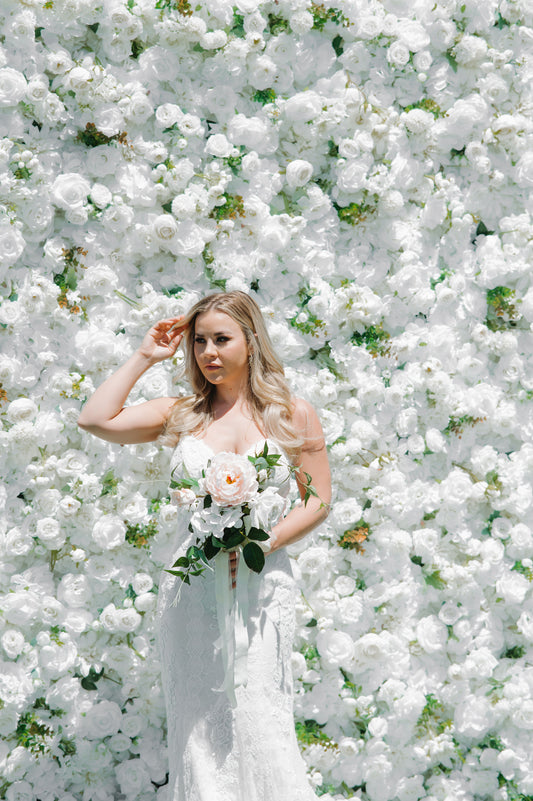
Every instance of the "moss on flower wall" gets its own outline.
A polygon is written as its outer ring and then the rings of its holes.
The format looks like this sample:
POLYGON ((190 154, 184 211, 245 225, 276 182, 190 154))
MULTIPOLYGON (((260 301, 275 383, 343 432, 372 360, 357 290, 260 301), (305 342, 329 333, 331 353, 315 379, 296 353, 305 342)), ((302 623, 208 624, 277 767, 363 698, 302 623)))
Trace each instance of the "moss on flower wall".
MULTIPOLYGON (((325 525, 290 549, 301 590, 293 664, 297 733, 318 796, 379 801, 524 801, 533 795, 533 605, 531 324, 533 320, 533 11, 529 0, 349 0, 311 4, 308 0, 201 0, 4 0, 0 14, 0 392, 1 506, 0 788, 7 801, 166 801, 165 719, 154 634, 158 578, 173 542, 177 509, 167 502, 169 450, 152 444, 121 448, 83 433, 75 424, 84 399, 131 354, 156 319, 184 312, 201 295, 221 289, 244 289, 259 301, 294 393, 308 399, 320 412, 330 452, 336 502, 325 525)), ((178 356, 147 371, 132 391, 128 403, 184 392, 178 356)))

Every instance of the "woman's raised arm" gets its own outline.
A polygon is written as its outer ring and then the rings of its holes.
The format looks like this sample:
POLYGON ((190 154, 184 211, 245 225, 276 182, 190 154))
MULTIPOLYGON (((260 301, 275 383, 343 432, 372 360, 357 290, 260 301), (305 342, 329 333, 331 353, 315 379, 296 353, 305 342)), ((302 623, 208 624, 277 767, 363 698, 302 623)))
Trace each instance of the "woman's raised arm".
POLYGON ((158 362, 173 355, 181 341, 185 326, 179 324, 183 317, 178 317, 160 321, 147 332, 139 349, 114 373, 100 385, 86 403, 77 421, 81 428, 105 440, 122 444, 130 444, 154 441, 162 431, 168 414, 175 399, 168 397, 157 398, 138 405, 124 408, 124 404, 133 386, 147 369, 158 362))

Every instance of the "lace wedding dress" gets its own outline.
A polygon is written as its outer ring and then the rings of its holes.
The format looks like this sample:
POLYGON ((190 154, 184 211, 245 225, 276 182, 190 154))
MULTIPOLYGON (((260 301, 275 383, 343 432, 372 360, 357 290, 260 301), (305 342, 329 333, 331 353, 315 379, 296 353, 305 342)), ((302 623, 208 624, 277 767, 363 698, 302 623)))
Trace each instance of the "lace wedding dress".
MULTIPOLYGON (((265 567, 259 575, 249 570, 241 557, 237 582, 246 570, 247 615, 244 623, 248 637, 245 682, 226 690, 221 688, 225 673, 220 639, 220 623, 217 615, 216 570, 227 571, 229 593, 240 592, 231 588, 227 553, 215 558, 215 571, 207 570, 182 588, 177 603, 173 605, 181 580, 163 571, 159 590, 158 623, 163 685, 167 710, 169 771, 168 801, 315 801, 316 797, 307 779, 305 764, 300 754, 294 728, 291 672, 290 665, 294 627, 295 585, 287 552, 281 549, 266 557, 265 567)), ((171 466, 198 478, 214 452, 202 441, 189 435, 182 437, 173 455, 171 466)), ((274 442, 267 440, 270 452, 282 454, 272 481, 284 495, 288 492, 287 459, 274 442)), ((174 558, 183 554, 191 542, 186 511, 180 510, 181 518, 174 558)), ((263 441, 249 449, 248 453, 260 452, 264 445, 263 441)))

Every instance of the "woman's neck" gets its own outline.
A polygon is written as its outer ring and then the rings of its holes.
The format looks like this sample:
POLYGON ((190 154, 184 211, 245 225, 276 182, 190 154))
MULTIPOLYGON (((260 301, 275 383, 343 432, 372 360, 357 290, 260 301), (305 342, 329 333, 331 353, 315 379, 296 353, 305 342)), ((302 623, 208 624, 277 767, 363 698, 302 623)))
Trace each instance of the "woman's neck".
POLYGON ((212 407, 214 411, 220 411, 222 414, 233 408, 246 408, 248 405, 248 391, 247 382, 243 382, 234 386, 224 385, 216 386, 215 392, 212 403, 212 407))

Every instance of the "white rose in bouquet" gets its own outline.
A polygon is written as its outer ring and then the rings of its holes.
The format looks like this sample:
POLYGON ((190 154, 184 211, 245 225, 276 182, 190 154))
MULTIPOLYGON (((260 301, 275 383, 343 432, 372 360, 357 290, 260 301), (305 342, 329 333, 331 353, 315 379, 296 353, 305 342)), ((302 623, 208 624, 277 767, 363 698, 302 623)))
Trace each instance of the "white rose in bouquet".
POLYGON ((266 487, 264 491, 258 493, 251 508, 249 520, 251 526, 267 531, 277 523, 286 510, 287 503, 287 499, 283 497, 272 487, 266 487))
POLYGON ((242 523, 242 511, 240 505, 232 507, 221 507, 215 504, 208 508, 199 508, 191 516, 190 524, 194 531, 198 535, 205 535, 217 531, 221 531, 227 527, 240 527, 242 523))
POLYGON ((191 509, 197 504, 197 496, 193 490, 185 487, 185 488, 176 489, 171 491, 171 502, 186 509, 191 509))

